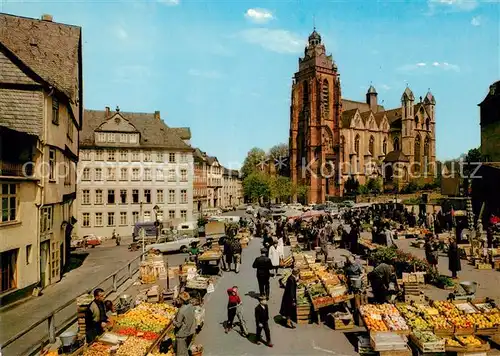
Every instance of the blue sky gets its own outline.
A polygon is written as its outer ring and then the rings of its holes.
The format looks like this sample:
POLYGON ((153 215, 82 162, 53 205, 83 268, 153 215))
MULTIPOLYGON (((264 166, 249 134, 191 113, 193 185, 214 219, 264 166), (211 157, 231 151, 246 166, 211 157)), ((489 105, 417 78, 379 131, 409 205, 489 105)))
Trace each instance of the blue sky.
POLYGON ((218 158, 226 166, 238 168, 249 149, 255 146, 267 149, 275 144, 288 141, 290 92, 291 82, 314 22, 327 48, 337 62, 341 76, 343 97, 355 100, 364 100, 364 95, 371 81, 379 93, 379 99, 386 108, 397 107, 407 82, 417 98, 430 88, 436 98, 437 152, 439 159, 454 158, 480 143, 478 104, 486 94, 490 84, 500 78, 500 5, 497 0, 359 1, 352 0, 334 1, 246 1, 242 0, 196 1, 183 0, 75 1, 40 1, 0 0, 0 11, 30 17, 40 17, 42 13, 52 14, 55 21, 83 26, 85 107, 91 109, 120 106, 123 111, 160 111, 165 122, 171 126, 190 126, 193 134, 192 143, 218 158))

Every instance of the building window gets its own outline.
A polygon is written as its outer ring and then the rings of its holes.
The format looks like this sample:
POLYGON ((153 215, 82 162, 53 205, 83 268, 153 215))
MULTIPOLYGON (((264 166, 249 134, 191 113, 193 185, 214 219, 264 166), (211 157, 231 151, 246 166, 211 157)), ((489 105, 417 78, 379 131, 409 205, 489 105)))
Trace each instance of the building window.
POLYGON ((115 217, 114 212, 108 212, 107 217, 108 217, 107 226, 115 226, 115 217))
POLYGON ((133 224, 136 224, 139 220, 139 212, 135 211, 133 213, 132 211, 132 216, 133 224))
POLYGON ((428 117, 425 122, 426 130, 429 131, 430 131, 430 120, 428 117))
POLYGON ((375 140, 373 136, 370 136, 369 143, 369 153, 373 156, 375 153, 374 146, 375 140))
POLYGON ((107 133, 107 142, 114 143, 115 141, 115 135, 116 137, 115 133, 107 133))
POLYGON ((149 168, 145 168, 144 171, 144 180, 149 181, 153 180, 152 179, 151 174, 151 169, 149 168))
POLYGON ((132 180, 134 181, 138 181, 139 179, 139 168, 133 168, 132 171, 132 180))
POLYGON ((393 149, 394 151, 398 151, 400 150, 399 141, 398 137, 396 137, 395 139, 394 137, 393 145, 393 149))
POLYGON ((112 190, 108 190, 108 193, 107 204, 115 204, 115 190, 111 189, 112 190))
POLYGON ((163 221, 163 212, 162 210, 158 210, 156 214, 156 220, 160 222, 163 221))
POLYGON ((415 116, 415 128, 418 128, 419 120, 418 116, 415 116))
POLYGON ((54 242, 53 242, 51 248, 51 275, 53 279, 58 278, 60 271, 59 247, 59 245, 54 242))
POLYGON ((137 204, 139 203, 139 191, 138 189, 134 189, 133 191, 132 189, 132 203, 137 204))
POLYGON ((115 161, 116 159, 115 154, 115 150, 108 150, 107 153, 107 160, 110 161, 115 161))
POLYGON ((144 191, 144 195, 145 203, 151 203, 151 190, 149 189, 145 189, 144 191))
POLYGON ((360 147, 360 136, 358 135, 356 135, 354 144, 355 148, 354 146, 355 152, 358 156, 359 155, 360 147))
POLYGON ((73 121, 70 115, 68 115, 67 118, 67 136, 71 142, 72 141, 73 141, 74 126, 73 121))
POLYGON ((180 203, 187 203, 187 190, 184 189, 180 191, 181 195, 180 196, 180 203))
POLYGON ((13 289, 17 288, 17 265, 18 249, 11 250, 0 253, 0 293, 13 289))
POLYGON ((86 150, 81 150, 80 152, 80 156, 82 161, 89 161, 90 159, 90 151, 86 150))
POLYGON ((176 197, 175 190, 171 189, 169 190, 168 203, 171 204, 175 204, 176 202, 176 197))
POLYGON ((132 161, 136 162, 140 161, 140 153, 136 151, 132 151, 132 161))
POLYGON ((138 136, 135 134, 131 134, 133 135, 129 135, 129 142, 134 144, 137 143, 138 136))
POLYGON ((31 244, 26 246, 26 264, 29 265, 32 261, 32 246, 31 244))
POLYGON ((89 205, 90 203, 90 190, 86 189, 85 188, 82 192, 82 204, 85 205, 89 205))
POLYGON ((144 154, 144 161, 147 162, 151 162, 151 152, 149 151, 145 151, 144 154))
POLYGON ((128 178, 128 168, 121 168, 120 171, 120 180, 122 181, 126 181, 128 178))
POLYGON ((156 180, 159 181, 163 181, 164 179, 163 169, 156 169, 156 180))
POLYGON ((383 141, 382 151, 385 156, 387 153, 387 140, 385 137, 383 141))
POLYGON ((120 192, 120 203, 123 204, 127 204, 127 190, 125 189, 121 189, 120 192))
POLYGON ((186 153, 182 153, 181 155, 180 162, 183 163, 187 163, 188 159, 187 161, 187 157, 188 157, 186 153))
POLYGON ((44 207, 41 209, 40 222, 40 232, 43 233, 52 230, 53 222, 53 210, 52 206, 46 206, 48 207, 44 207))
POLYGON ((55 181, 55 176, 56 158, 56 153, 55 149, 49 149, 49 181, 55 181))
POLYGON ((103 214, 102 212, 99 212, 95 213, 95 226, 101 227, 102 225, 103 227, 103 214))
POLYGON ((157 203, 159 204, 163 204, 164 202, 164 196, 163 189, 158 189, 157 192, 157 203))
POLYGON ((144 222, 150 222, 151 220, 151 212, 149 211, 145 211, 144 214, 144 222))
POLYGON ((127 143, 128 134, 120 134, 120 142, 123 143, 127 143))
POLYGON ((124 226, 127 225, 127 212, 120 212, 120 225, 124 226))
POLYGON ((303 88, 303 106, 305 107, 309 102, 309 85, 307 81, 303 81, 302 90, 303 88))
POLYGON ((424 162, 423 162, 426 168, 427 170, 427 168, 430 163, 429 157, 430 155, 430 140, 427 136, 424 142, 424 149, 423 156, 424 162))
POLYGON ((168 172, 168 181, 171 182, 175 182, 176 180, 176 178, 175 169, 169 169, 168 172))
POLYGON ((52 100, 52 122, 57 125, 59 124, 59 103, 57 98, 53 97, 52 100))
POLYGON ((339 150, 340 148, 341 158, 342 162, 345 162, 345 140, 344 136, 341 136, 340 141, 340 145, 339 150))
POLYGON ((186 220, 187 218, 187 210, 182 210, 180 211, 181 219, 186 220))
POLYGON ((176 161, 175 153, 169 153, 169 163, 175 163, 176 161))
POLYGON ((419 172, 420 171, 421 155, 421 141, 420 136, 417 136, 415 140, 414 149, 414 160, 416 164, 415 167, 415 172, 419 172))
POLYGON ((161 152, 157 152, 156 154, 156 158, 157 162, 163 162, 163 153, 161 152))
POLYGON ((82 216, 82 226, 85 227, 90 227, 90 213, 83 213, 82 216))
POLYGON ((176 215, 176 214, 175 210, 169 210, 168 215, 169 213, 169 219, 175 219, 176 215))
POLYGON ((107 180, 110 181, 115 181, 116 179, 115 172, 115 168, 107 168, 107 180))
POLYGON ((128 161, 128 151, 126 150, 120 150, 120 161, 128 161))
POLYGON ((104 156, 104 154, 103 150, 99 149, 95 151, 95 160, 100 161, 102 161, 104 156))
POLYGON ((98 205, 102 205, 103 203, 103 191, 101 189, 97 189, 95 192, 95 204, 98 205))
POLYGON ((17 193, 17 188, 16 184, 7 184, 3 183, 5 184, 1 184, 1 198, 2 206, 1 204, 2 214, 2 221, 0 222, 5 222, 16 221, 18 200, 17 193))
POLYGON ((181 169, 180 174, 181 172, 181 178, 180 176, 181 182, 187 182, 188 180, 187 173, 187 169, 181 169))
POLYGON ((83 171, 83 175, 82 180, 85 181, 90 181, 90 168, 84 168, 83 171))
POLYGON ((105 142, 106 140, 106 134, 104 133, 97 133, 97 142, 105 142))
POLYGON ((97 181, 101 181, 102 179, 102 169, 100 168, 96 168, 95 171, 95 180, 97 181))
POLYGON ((327 79, 324 79, 322 87, 322 104, 324 112, 327 113, 329 112, 329 84, 327 79))

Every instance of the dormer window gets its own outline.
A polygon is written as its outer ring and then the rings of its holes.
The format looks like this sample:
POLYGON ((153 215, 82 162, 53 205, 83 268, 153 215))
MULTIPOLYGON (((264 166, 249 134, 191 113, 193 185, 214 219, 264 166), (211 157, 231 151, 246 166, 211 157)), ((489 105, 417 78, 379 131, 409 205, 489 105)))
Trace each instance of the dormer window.
POLYGON ((138 136, 137 134, 133 134, 129 136, 129 142, 133 144, 134 144, 138 142, 138 136))
POLYGON ((57 98, 53 96, 52 101, 52 122, 57 125, 59 124, 59 103, 57 98))
POLYGON ((97 141, 100 142, 106 142, 106 135, 107 134, 103 133, 99 132, 101 133, 97 133, 97 141))
POLYGON ((107 142, 114 143, 115 141, 115 134, 113 133, 108 133, 107 136, 107 142))
POLYGON ((127 143, 128 139, 128 135, 126 134, 120 134, 120 143, 127 143))

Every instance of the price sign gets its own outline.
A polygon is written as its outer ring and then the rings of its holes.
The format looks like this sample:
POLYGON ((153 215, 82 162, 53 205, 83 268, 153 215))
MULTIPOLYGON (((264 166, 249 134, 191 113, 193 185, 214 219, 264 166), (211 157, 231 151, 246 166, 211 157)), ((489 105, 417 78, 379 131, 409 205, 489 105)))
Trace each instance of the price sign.
POLYGON ((210 283, 207 288, 207 292, 208 294, 213 293, 215 289, 213 284, 211 283, 210 283))

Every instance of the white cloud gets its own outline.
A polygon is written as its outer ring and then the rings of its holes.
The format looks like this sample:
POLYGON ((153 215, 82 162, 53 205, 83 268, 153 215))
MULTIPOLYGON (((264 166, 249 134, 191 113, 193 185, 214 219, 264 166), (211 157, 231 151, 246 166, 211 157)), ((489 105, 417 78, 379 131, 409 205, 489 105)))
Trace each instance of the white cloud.
POLYGON ((392 88, 388 85, 386 84, 382 84, 379 86, 382 90, 386 90, 386 91, 391 89, 392 88))
POLYGON ((401 72, 412 72, 418 70, 424 70, 428 71, 433 69, 439 69, 447 71, 452 71, 459 72, 461 68, 457 65, 446 62, 441 62, 435 61, 429 64, 425 62, 419 62, 415 64, 409 64, 401 66, 397 70, 401 72))
POLYGON ((117 82, 128 83, 132 83, 140 81, 148 78, 152 75, 148 67, 143 65, 125 65, 123 66, 119 66, 115 68, 115 79, 117 82))
POLYGON ((179 5, 180 1, 181 0, 157 0, 157 2, 170 6, 175 6, 179 5))
POLYGON ((259 45, 265 49, 279 53, 294 54, 302 52, 305 45, 305 40, 300 36, 287 30, 262 28, 255 28, 242 31, 238 34, 243 40, 249 43, 259 45))
POLYGON ((196 69, 189 69, 188 74, 192 76, 201 77, 209 79, 217 79, 221 77, 221 75, 218 71, 212 70, 204 71, 196 69))
POLYGON ((114 30, 115 34, 118 38, 122 40, 126 40, 128 38, 128 34, 126 30, 121 26, 116 26, 114 30))
POLYGON ((272 12, 266 9, 258 8, 251 8, 246 11, 245 16, 247 19, 253 22, 263 24, 261 23, 266 23, 274 19, 272 12))
POLYGON ((437 11, 453 12, 454 11, 471 11, 475 9, 478 5, 478 0, 428 0, 427 2, 429 10, 430 10, 431 14, 435 13, 437 11))
POLYGON ((481 18, 480 16, 476 16, 472 18, 471 23, 472 26, 476 26, 476 27, 481 25, 481 18))

